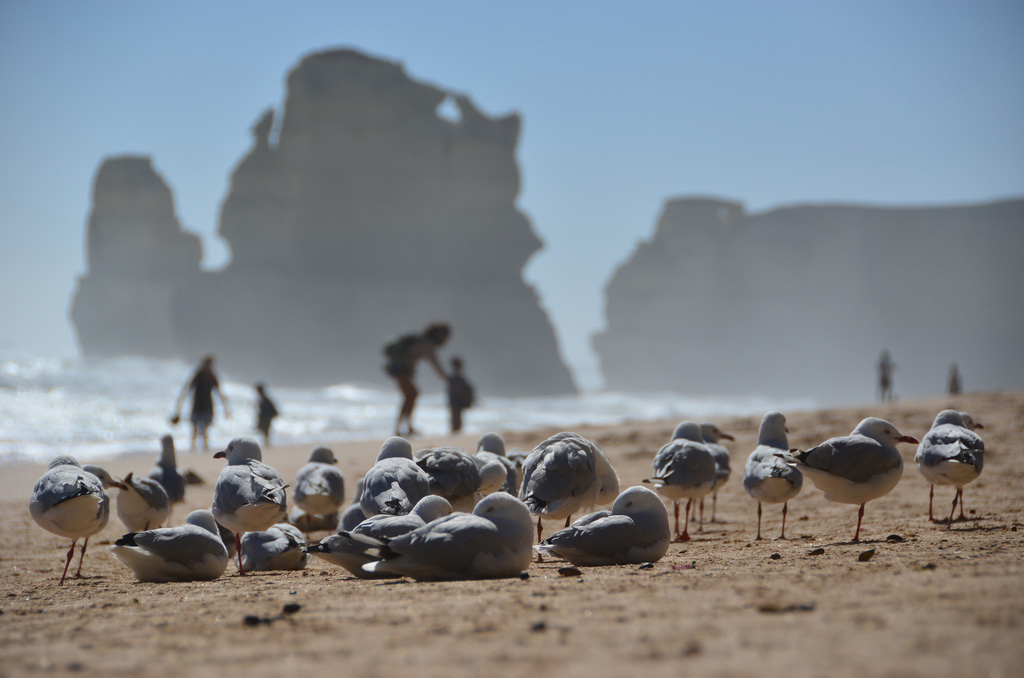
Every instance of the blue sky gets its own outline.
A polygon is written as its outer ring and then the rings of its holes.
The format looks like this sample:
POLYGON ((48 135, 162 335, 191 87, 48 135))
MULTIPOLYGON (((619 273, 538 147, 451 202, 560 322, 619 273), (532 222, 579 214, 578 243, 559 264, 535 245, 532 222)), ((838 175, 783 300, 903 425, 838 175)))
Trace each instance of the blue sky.
POLYGON ((784 204, 835 201, 895 205, 978 202, 1024 194, 1024 4, 1016 1, 688 2, 489 3, 464 1, 287 3, 262 1, 94 2, 6 0, 0 12, 0 346, 75 354, 67 310, 77 276, 84 272, 83 242, 93 175, 104 156, 126 153, 147 153, 173 190, 182 226, 203 236, 211 265, 228 256, 213 234, 231 170, 250 145, 249 129, 264 109, 282 104, 286 73, 311 51, 347 46, 403 63, 412 77, 467 94, 488 114, 519 113, 524 119, 518 156, 524 184, 519 203, 546 246, 528 265, 525 277, 537 287, 572 363, 587 365, 589 335, 602 326, 602 286, 640 240, 649 238, 666 198, 708 194, 743 201, 752 212, 784 204))

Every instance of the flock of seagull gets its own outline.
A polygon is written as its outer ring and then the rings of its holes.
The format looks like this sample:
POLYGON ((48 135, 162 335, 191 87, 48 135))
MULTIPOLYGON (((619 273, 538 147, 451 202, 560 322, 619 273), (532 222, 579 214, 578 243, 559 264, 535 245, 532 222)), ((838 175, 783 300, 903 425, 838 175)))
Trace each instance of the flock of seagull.
MULTIPOLYGON (((345 508, 345 482, 331 449, 318 446, 299 470, 291 493, 294 506, 289 514, 286 484, 278 471, 263 462, 258 442, 237 437, 213 457, 227 460, 216 481, 211 509, 191 511, 183 525, 168 527, 173 506, 184 499, 185 483, 176 466, 173 438, 163 437, 161 457, 145 477, 129 475, 119 482, 98 466, 82 466, 71 456, 56 457, 35 485, 28 509, 42 528, 72 541, 59 584, 64 584, 78 540, 84 539, 76 577, 80 575, 88 539, 106 526, 111 508, 107 489, 117 488, 116 513, 129 531, 110 550, 141 582, 216 580, 236 557, 239 574, 257 570, 302 568, 316 556, 360 578, 410 577, 416 580, 478 579, 519 577, 534 557, 555 556, 580 566, 653 563, 665 555, 672 541, 688 541, 691 506, 703 525, 703 499, 714 495, 730 476, 729 453, 717 440, 733 438, 712 424, 684 421, 653 458, 653 476, 621 492, 619 476, 597 444, 571 431, 553 435, 528 454, 507 454, 502 436, 492 432, 480 437, 475 454, 448 446, 414 452, 408 440, 395 436, 384 441, 375 462, 359 482, 353 503, 345 508), (544 539, 543 521, 563 521, 565 527, 544 539), (333 533, 316 543, 309 542, 309 534, 320 529, 333 533), (674 531, 665 501, 674 503, 674 531), (680 504, 685 498, 684 527, 680 530, 680 504), (610 503, 611 509, 587 513, 610 503)), ((756 446, 743 469, 743 488, 757 503, 757 540, 761 539, 762 504, 783 504, 780 538, 784 538, 788 502, 801 491, 805 474, 829 501, 859 506, 854 542, 858 541, 866 503, 890 493, 904 472, 898 443, 918 444, 915 462, 930 486, 929 519, 933 519, 934 485, 952 485, 956 490, 947 524, 950 528, 965 485, 976 479, 983 469, 984 443, 974 430, 984 428, 965 412, 942 410, 920 443, 881 418, 865 418, 849 435, 832 438, 804 451, 789 448, 784 414, 773 411, 763 415, 756 446)))

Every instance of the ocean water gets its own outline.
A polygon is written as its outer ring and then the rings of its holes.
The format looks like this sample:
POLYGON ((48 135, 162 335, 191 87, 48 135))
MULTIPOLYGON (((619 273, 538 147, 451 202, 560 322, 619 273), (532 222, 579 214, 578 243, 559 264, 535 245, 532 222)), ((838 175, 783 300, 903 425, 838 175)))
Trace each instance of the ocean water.
MULTIPOLYGON (((48 357, 0 350, 0 464, 26 460, 46 461, 58 454, 71 454, 82 460, 96 460, 133 452, 159 450, 159 437, 171 432, 179 449, 188 449, 190 430, 187 402, 182 422, 172 426, 169 421, 177 396, 196 366, 174 361, 135 358, 101 359, 48 357)), ((495 430, 526 430, 541 427, 571 428, 583 424, 613 424, 628 421, 662 419, 695 419, 738 414, 760 414, 770 409, 807 409, 813 402, 782 402, 759 398, 706 398, 660 393, 642 395, 590 390, 576 396, 520 398, 479 397, 479 404, 464 414, 464 432, 472 434, 495 430)), ((399 403, 397 390, 342 384, 316 389, 274 388, 272 384, 267 389, 281 413, 272 430, 273 444, 315 444, 339 440, 379 439, 390 435, 399 403)), ((238 436, 255 436, 255 392, 250 383, 221 383, 232 410, 228 419, 219 406, 209 440, 213 449, 238 436)), ((441 393, 428 391, 437 382, 424 378, 415 416, 416 428, 424 434, 441 435, 448 433, 448 411, 441 393)))

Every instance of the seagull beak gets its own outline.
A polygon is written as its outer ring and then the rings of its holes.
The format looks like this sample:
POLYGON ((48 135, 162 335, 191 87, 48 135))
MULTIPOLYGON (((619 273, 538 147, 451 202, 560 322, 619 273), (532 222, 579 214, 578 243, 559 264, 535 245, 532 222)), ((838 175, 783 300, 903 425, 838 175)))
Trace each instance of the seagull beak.
POLYGON ((915 444, 919 444, 919 440, 911 436, 902 436, 897 439, 897 442, 901 442, 915 444))
POLYGON ((735 441, 735 437, 731 435, 726 433, 722 433, 720 437, 731 441, 735 441))
POLYGON ((213 456, 213 458, 217 459, 226 458, 226 451, 221 450, 223 451, 216 452, 213 456))
POLYGON ((979 422, 975 422, 974 427, 977 429, 984 429, 985 427, 979 422))

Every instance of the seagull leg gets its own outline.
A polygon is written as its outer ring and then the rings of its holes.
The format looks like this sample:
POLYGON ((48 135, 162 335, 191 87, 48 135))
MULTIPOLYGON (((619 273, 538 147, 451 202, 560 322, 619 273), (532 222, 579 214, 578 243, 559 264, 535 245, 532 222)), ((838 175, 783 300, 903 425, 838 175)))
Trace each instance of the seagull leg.
POLYGON ((758 518, 758 526, 757 535, 755 540, 762 540, 761 532, 761 528, 762 508, 760 500, 758 503, 758 508, 757 512, 758 518))
POLYGON ((71 561, 73 557, 74 547, 75 549, 76 540, 73 540, 70 548, 67 554, 65 567, 60 581, 58 586, 61 586, 64 582, 71 561))
POLYGON ((934 485, 930 485, 929 504, 929 520, 934 522, 933 509, 933 505, 934 485))
POLYGON ((960 499, 960 511, 959 520, 965 520, 966 518, 964 514, 964 503, 963 499, 962 488, 959 488, 957 492, 960 499))
POLYGON ((699 505, 699 517, 700 515, 699 523, 698 532, 703 532, 704 510, 704 499, 705 498, 701 497, 699 505))
POLYGON ((782 526, 780 536, 779 538, 783 540, 785 539, 785 523, 788 510, 788 502, 784 502, 784 505, 782 511, 782 526))
POLYGON ((713 494, 713 505, 711 521, 709 522, 716 522, 717 500, 717 490, 713 494))
POLYGON ((678 541, 683 542, 691 540, 688 531, 689 515, 691 506, 693 502, 692 498, 687 500, 686 511, 686 518, 684 524, 684 530, 678 539, 678 541))
POLYGON ((241 542, 241 533, 236 533, 235 535, 236 547, 238 562, 239 575, 243 576, 246 574, 243 567, 241 553, 242 549, 241 542))
POLYGON ((81 572, 82 564, 84 560, 84 556, 87 548, 89 538, 87 536, 83 543, 83 545, 80 551, 80 558, 77 570, 75 576, 77 578, 81 578, 81 572))
POLYGON ((674 507, 675 529, 675 538, 678 542, 680 536, 679 527, 679 504, 678 500, 673 502, 674 507))
POLYGON ((959 489, 954 495, 951 511, 949 518, 947 522, 947 530, 952 528, 951 526, 958 502, 960 494, 959 489))
MULTIPOLYGON (((542 540, 542 521, 540 515, 538 515, 537 528, 538 540, 538 544, 540 544, 542 540)), ((538 549, 537 558, 535 562, 539 563, 543 563, 544 561, 542 554, 538 549)))
POLYGON ((852 543, 859 543, 859 532, 864 512, 864 508, 865 504, 861 504, 859 508, 858 515, 857 527, 855 533, 852 543))

